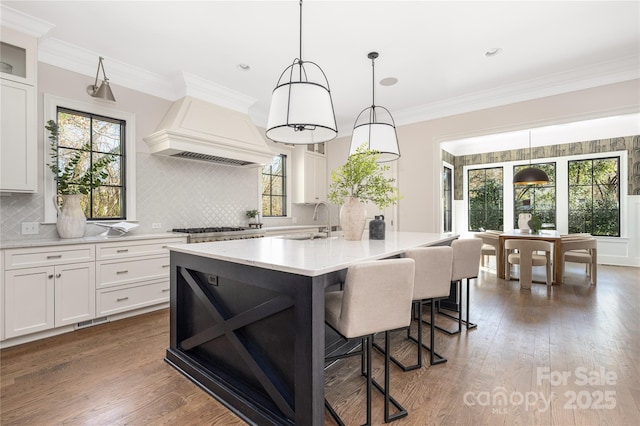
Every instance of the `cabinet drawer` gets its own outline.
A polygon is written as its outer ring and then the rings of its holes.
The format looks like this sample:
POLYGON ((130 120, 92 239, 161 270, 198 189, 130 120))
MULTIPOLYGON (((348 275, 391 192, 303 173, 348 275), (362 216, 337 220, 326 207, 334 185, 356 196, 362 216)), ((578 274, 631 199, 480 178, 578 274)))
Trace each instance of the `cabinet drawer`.
POLYGON ((183 237, 179 238, 172 238, 152 240, 148 240, 136 242, 124 242, 97 244, 96 255, 97 260, 105 260, 123 258, 136 256, 151 255, 168 254, 167 244, 175 244, 186 243, 186 238, 183 237))
POLYGON ((4 251, 5 259, 5 269, 8 270, 22 268, 27 268, 63 264, 92 261, 95 261, 95 247, 91 243, 84 245, 66 245, 49 248, 41 247, 37 248, 9 249, 4 251))
POLYGON ((137 258, 136 259, 107 262, 98 262, 97 267, 97 287, 105 287, 117 285, 128 284, 145 280, 151 280, 169 277, 170 265, 170 261, 169 256, 161 256, 157 257, 137 258))
POLYGON ((170 291, 170 286, 169 281, 164 281, 131 287, 100 290, 96 291, 97 316, 113 314, 169 301, 170 291))

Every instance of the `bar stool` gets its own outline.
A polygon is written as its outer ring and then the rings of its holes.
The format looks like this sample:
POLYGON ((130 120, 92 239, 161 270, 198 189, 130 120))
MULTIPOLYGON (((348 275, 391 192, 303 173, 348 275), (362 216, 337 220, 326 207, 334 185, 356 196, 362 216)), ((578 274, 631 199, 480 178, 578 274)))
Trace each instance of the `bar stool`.
POLYGON ((450 291, 450 281, 452 268, 453 248, 446 246, 438 247, 423 247, 407 250, 404 257, 415 260, 415 273, 413 297, 413 310, 418 319, 418 335, 417 340, 410 335, 410 330, 407 331, 407 337, 418 344, 417 359, 416 364, 407 367, 395 358, 391 357, 393 362, 405 371, 417 369, 422 367, 422 347, 430 352, 430 364, 433 365, 446 362, 446 358, 435 352, 435 329, 434 324, 435 304, 436 300, 449 297, 450 291), (431 304, 430 317, 430 324, 422 320, 422 305, 427 302, 431 304), (430 346, 426 346, 423 342, 423 322, 430 325, 430 346))
POLYGON ((478 327, 469 321, 470 293, 470 285, 469 280, 478 278, 479 266, 483 241, 478 238, 455 239, 451 245, 453 252, 451 283, 458 285, 458 300, 457 317, 444 312, 438 311, 438 313, 450 318, 458 321, 458 330, 453 332, 436 325, 437 329, 449 335, 459 334, 462 330, 462 323, 464 323, 467 329, 478 327), (462 295, 462 280, 466 278, 466 320, 462 319, 463 298, 462 295))
MULTIPOLYGON (((325 357, 325 361, 331 361, 357 355, 361 355, 361 372, 366 378, 366 425, 371 425, 371 396, 372 384, 385 396, 384 416, 386 422, 406 416, 407 412, 389 393, 389 344, 388 331, 408 327, 411 321, 411 305, 414 285, 415 263, 413 259, 389 259, 360 262, 349 267, 347 273, 342 291, 330 291, 325 294, 325 322, 346 339, 361 338, 361 349, 344 354, 325 357), (374 333, 385 332, 386 347, 384 382, 384 389, 372 377, 372 361, 371 356, 374 333), (397 408, 397 413, 389 415, 389 402, 397 408)), ((325 398, 325 405, 336 422, 340 425, 345 425, 329 403, 325 398)))

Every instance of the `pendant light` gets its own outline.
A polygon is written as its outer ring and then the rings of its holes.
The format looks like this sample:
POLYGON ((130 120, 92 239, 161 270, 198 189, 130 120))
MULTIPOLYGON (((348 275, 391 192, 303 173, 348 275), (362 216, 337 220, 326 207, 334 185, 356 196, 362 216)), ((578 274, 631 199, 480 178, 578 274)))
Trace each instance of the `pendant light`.
POLYGON ((547 174, 542 169, 538 168, 531 167, 531 133, 529 130, 529 167, 526 168, 520 171, 514 176, 513 183, 516 185, 532 185, 545 184, 549 182, 549 178, 547 174))
POLYGON ((98 69, 96 74, 95 83, 87 87, 87 91, 90 96, 98 98, 115 102, 115 98, 109 84, 109 80, 106 76, 103 63, 103 57, 99 57, 98 69), (103 76, 103 81, 98 87, 98 78, 100 70, 102 68, 103 76))
POLYGON ((375 105, 375 59, 380 55, 376 52, 371 52, 366 56, 371 59, 372 67, 372 106, 364 109, 358 116, 355 121, 352 136, 349 155, 355 154, 358 147, 366 143, 368 149, 379 152, 380 156, 377 162, 380 163, 394 161, 400 157, 399 148, 394 120, 389 110, 383 107, 375 105))
POLYGON ((282 73, 272 94, 271 103, 266 134, 268 138, 276 142, 295 144, 312 144, 325 142, 334 139, 337 135, 337 127, 329 85, 325 74, 316 63, 302 60, 302 0, 299 2, 300 11, 299 57, 282 73))

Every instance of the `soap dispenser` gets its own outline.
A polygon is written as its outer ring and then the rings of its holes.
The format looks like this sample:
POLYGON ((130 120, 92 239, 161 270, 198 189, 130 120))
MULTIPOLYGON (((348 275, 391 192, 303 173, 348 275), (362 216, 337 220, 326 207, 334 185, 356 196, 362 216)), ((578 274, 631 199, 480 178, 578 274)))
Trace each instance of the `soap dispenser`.
POLYGON ((374 220, 370 221, 369 226, 369 240, 385 240, 385 230, 386 224, 385 226, 384 215, 374 216, 374 220))

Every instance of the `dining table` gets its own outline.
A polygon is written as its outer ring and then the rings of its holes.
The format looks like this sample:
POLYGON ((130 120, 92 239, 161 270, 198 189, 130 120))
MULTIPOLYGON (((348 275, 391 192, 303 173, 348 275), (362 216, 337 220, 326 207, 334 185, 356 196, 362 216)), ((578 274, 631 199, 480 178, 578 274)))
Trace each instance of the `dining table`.
POLYGON ((552 279, 553 283, 560 282, 557 278, 560 272, 559 270, 562 259, 561 258, 562 254, 561 249, 562 240, 558 230, 542 230, 535 232, 520 229, 514 230, 506 231, 498 235, 498 246, 496 250, 497 273, 499 278, 505 279, 505 255, 504 244, 506 240, 513 239, 533 239, 551 242, 553 245, 553 275, 552 279))

